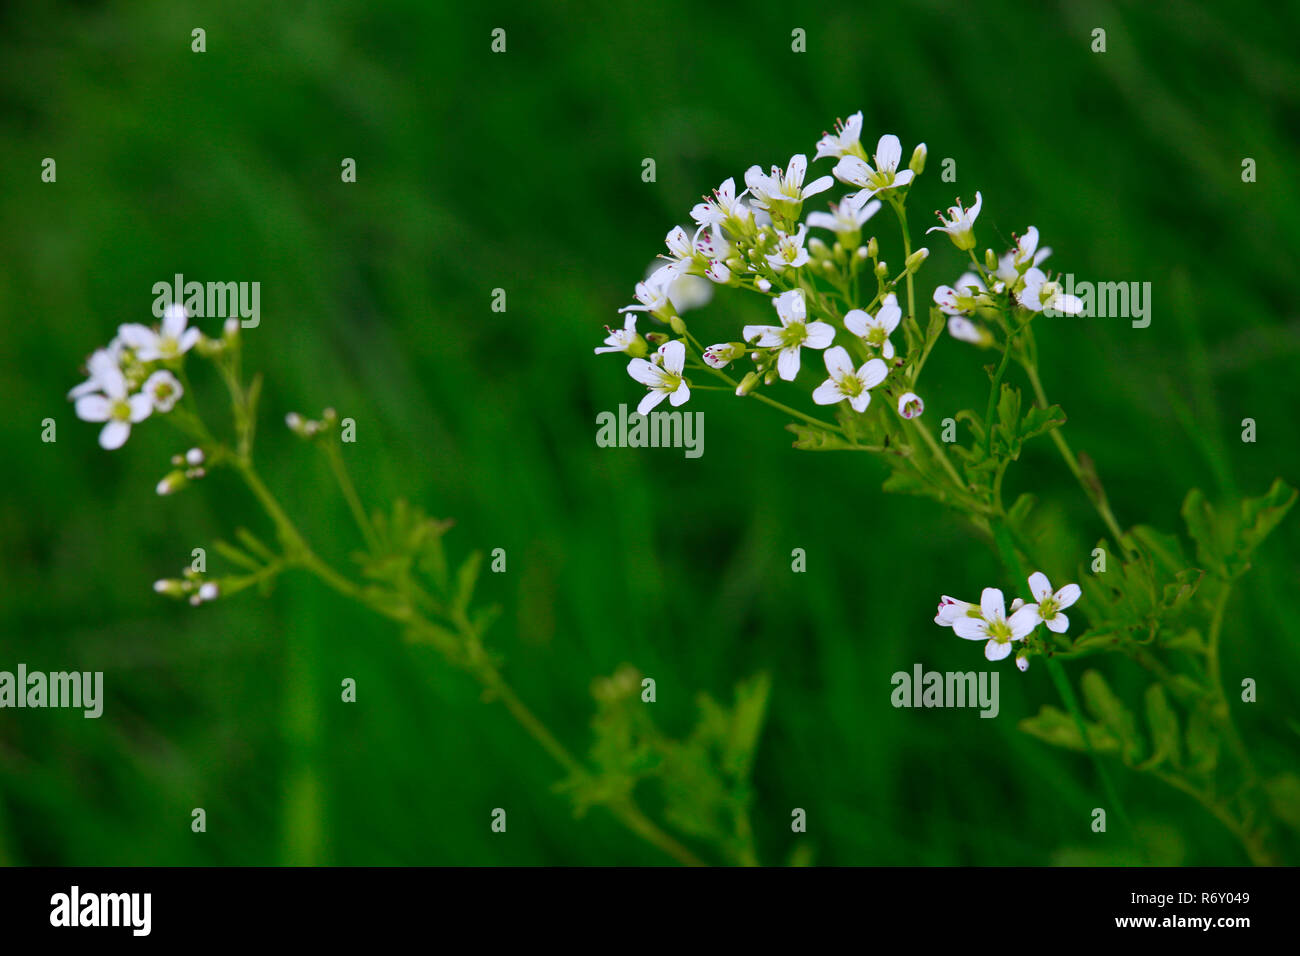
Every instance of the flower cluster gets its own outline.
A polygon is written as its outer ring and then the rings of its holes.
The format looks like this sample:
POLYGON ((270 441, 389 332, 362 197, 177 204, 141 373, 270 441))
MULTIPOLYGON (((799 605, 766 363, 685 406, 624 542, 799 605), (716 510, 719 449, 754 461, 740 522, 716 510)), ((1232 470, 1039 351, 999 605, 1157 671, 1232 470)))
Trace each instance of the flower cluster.
POLYGON ((997 588, 984 588, 979 603, 965 602, 946 595, 942 595, 934 621, 937 625, 951 627, 959 638, 985 642, 985 657, 991 661, 1000 661, 1010 655, 1015 642, 1026 642, 1026 648, 1017 655, 1016 665, 1022 672, 1028 669, 1031 648, 1027 640, 1040 623, 1057 635, 1068 631, 1069 620, 1064 612, 1082 596, 1080 586, 1072 583, 1054 591, 1047 576, 1039 571, 1029 576, 1027 583, 1035 603, 1026 603, 1017 597, 1013 602, 1008 616, 1003 592, 997 588))
POLYGON ((105 347, 94 352, 87 361, 87 379, 69 392, 77 417, 86 421, 105 424, 99 435, 99 444, 108 451, 120 448, 130 436, 132 427, 156 413, 166 414, 172 411, 185 392, 178 377, 186 353, 196 347, 214 352, 238 334, 239 320, 231 319, 226 322, 223 340, 206 340, 199 329, 188 325, 188 313, 182 304, 167 306, 159 327, 153 328, 140 324, 125 324, 119 327, 117 336, 105 347))
MULTIPOLYGON (((795 383, 811 350, 825 367, 825 379, 808 392, 815 404, 843 407, 858 415, 866 413, 874 393, 884 392, 903 419, 917 418, 925 409, 914 385, 932 341, 925 341, 912 299, 913 277, 929 255, 927 249, 912 250, 906 229, 906 195, 925 167, 926 145, 917 145, 905 167, 900 139, 892 134, 881 135, 870 155, 862 144, 863 115, 858 112, 817 141, 814 159, 834 162, 828 174, 812 177, 806 155, 796 153, 784 166, 750 167, 743 175, 743 189, 730 177, 690 210, 693 228, 674 227, 666 234, 663 262, 634 288, 635 303, 622 308, 623 326, 611 329, 596 353, 626 354, 628 375, 648 389, 637 410, 645 415, 667 398, 675 407, 689 400, 696 376, 720 377, 742 397, 777 382, 795 383), (748 290, 769 297, 777 322, 744 325, 737 340, 702 344, 686 327, 677 290, 684 280, 748 290), (893 271, 880 257, 880 242, 863 231, 886 204, 896 212, 904 234, 903 269, 893 271), (804 212, 814 198, 827 193, 838 181, 850 189, 823 210, 804 212), (747 356, 754 366, 735 381, 725 370, 747 356), (637 328, 641 314, 670 328, 668 333, 637 328), (905 281, 907 292, 906 312, 898 298, 905 281)), ((1079 304, 1038 268, 1050 250, 1038 248, 1038 231, 1032 227, 1000 259, 989 250, 982 265, 975 257, 975 225, 984 201, 980 192, 969 208, 958 200, 929 232, 945 233, 957 249, 970 254, 974 269, 951 286, 940 286, 932 296, 952 337, 984 345, 994 344, 995 335, 975 319, 981 308, 1018 307, 1030 313, 1052 308, 1067 313, 1079 304)))

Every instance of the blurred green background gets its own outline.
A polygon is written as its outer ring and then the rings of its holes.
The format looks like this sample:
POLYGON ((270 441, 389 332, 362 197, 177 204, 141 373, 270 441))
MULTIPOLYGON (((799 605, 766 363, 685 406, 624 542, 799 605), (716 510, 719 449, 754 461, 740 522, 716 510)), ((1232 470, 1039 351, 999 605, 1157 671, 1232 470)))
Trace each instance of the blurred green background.
MULTIPOLYGON (((169 428, 142 426, 121 452, 103 453, 64 398, 86 356, 124 322, 151 321, 152 283, 171 278, 261 281, 262 327, 247 332, 247 365, 267 373, 259 457, 264 473, 322 553, 340 562, 358 542, 320 461, 277 424, 285 412, 333 405, 359 423, 349 458, 368 503, 403 496, 455 521, 451 553, 505 547, 509 572, 483 576, 482 597, 505 608, 489 636, 519 692, 574 750, 587 747, 591 680, 628 661, 657 679, 659 724, 685 734, 700 690, 728 700, 736 680, 766 668, 776 680, 756 768, 755 826, 765 863, 789 858, 791 807, 806 808, 816 862, 838 864, 1244 863, 1234 839, 1187 798, 1115 768, 1134 827, 1090 833, 1090 809, 1104 804, 1093 765, 1020 734, 1015 721, 1057 699, 1045 669, 1002 668, 1001 716, 890 707, 894 670, 982 668, 978 648, 933 625, 935 599, 1000 581, 994 554, 930 502, 881 495, 882 466, 864 457, 796 452, 771 409, 702 391, 687 408, 705 412, 705 454, 595 447, 595 413, 639 398, 618 357, 591 354, 672 226, 723 177, 806 153, 837 116, 865 110, 865 142, 888 130, 929 145, 930 166, 914 194, 914 230, 932 209, 982 190, 981 243, 1001 248, 1032 222, 1056 251, 1050 265, 1086 278, 1152 282, 1153 324, 1065 319, 1040 337, 1048 393, 1068 411, 1071 441, 1095 458, 1121 521, 1176 529, 1182 495, 1194 484, 1219 499, 1300 475, 1297 294, 1300 7, 1273 3, 957 2, 776 4, 424 3, 204 4, 151 1, 8 4, 0 14, 1 309, 0 668, 104 670, 107 702, 100 721, 69 711, 0 711, 0 861, 12 864, 600 864, 665 862, 599 810, 578 821, 551 787, 560 771, 471 680, 302 574, 286 577, 267 601, 247 594, 195 610, 156 597, 149 586, 241 523, 267 532, 251 500, 223 475, 168 500, 152 493, 178 443, 169 428), (509 810, 508 834, 489 831, 492 807, 509 810), (956 188, 937 178, 942 157, 957 160, 956 188), (358 680, 358 703, 339 703, 342 678, 358 680), (789 572, 793 547, 807 549, 808 574, 789 572), (190 832, 191 808, 207 809, 208 833, 190 832), (1258 183, 1241 183, 1242 157, 1258 161, 1258 183), (507 29, 508 53, 489 52, 494 27, 507 29), (57 159, 57 184, 40 182, 42 158, 57 159), (357 159, 358 182, 340 182, 342 158, 357 159), (1240 443, 1245 416, 1258 421, 1258 443, 1240 443), (1090 52, 1092 28, 1107 29, 1107 53, 1090 52), (190 52, 192 28, 207 30, 207 53, 190 52), (57 419, 58 442, 40 442, 43 418, 57 419), (508 312, 489 310, 494 287, 507 289, 508 312), (807 30, 807 54, 791 53, 793 28, 807 30), (657 183, 641 182, 644 157, 657 160, 657 183)), ((1224 674, 1260 680, 1259 703, 1240 707, 1240 727, 1266 771, 1296 767, 1300 632, 1294 608, 1300 523, 1291 516, 1230 605, 1224 674)), ((1045 440, 1031 447, 1009 480, 1070 522, 1052 578, 1071 574, 1103 530, 1045 440)), ((927 418, 982 401, 981 358, 945 338, 926 373, 927 418)), ((749 296, 723 294, 691 321, 706 341, 763 316, 749 296)), ((935 242, 920 288, 956 279, 961 258, 946 242, 935 242)), ((901 259, 885 214, 877 229, 889 260, 901 259)))

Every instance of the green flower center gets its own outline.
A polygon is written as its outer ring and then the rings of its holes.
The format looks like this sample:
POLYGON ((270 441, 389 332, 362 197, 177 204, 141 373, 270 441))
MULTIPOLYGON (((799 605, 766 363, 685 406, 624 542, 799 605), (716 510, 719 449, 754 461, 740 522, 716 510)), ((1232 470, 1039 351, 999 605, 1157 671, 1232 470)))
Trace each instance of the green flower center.
POLYGON ((803 322, 794 322, 783 328, 781 335, 782 342, 784 347, 800 346, 806 339, 807 335, 806 327, 803 322))
POLYGON ((131 409, 129 403, 124 400, 114 400, 110 408, 110 418, 119 421, 129 421, 131 416, 131 409))
POLYGON ((1012 639, 1013 633, 1008 623, 1004 619, 988 623, 987 632, 990 638, 1000 643, 1005 643, 1012 639))

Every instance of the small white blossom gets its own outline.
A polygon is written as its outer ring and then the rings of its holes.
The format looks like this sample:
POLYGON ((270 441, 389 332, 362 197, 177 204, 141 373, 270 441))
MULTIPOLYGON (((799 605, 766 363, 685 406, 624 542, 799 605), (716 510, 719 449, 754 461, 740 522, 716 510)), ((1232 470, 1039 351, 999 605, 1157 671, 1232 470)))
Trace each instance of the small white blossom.
POLYGON ((891 292, 885 298, 876 316, 872 316, 863 310, 855 308, 845 315, 844 322, 846 329, 863 340, 868 345, 880 351, 884 359, 889 360, 894 358, 895 350, 888 336, 897 328, 901 320, 902 312, 898 304, 896 295, 891 292))
MULTIPOLYGON (((594 348, 595 355, 616 352, 631 353, 637 343, 643 341, 636 330, 636 316, 627 314, 623 329, 610 329, 607 325, 606 329, 608 333, 603 346, 594 348)), ((644 346, 642 346, 642 354, 644 354, 644 346)))
POLYGON ((147 362, 176 359, 195 345, 202 333, 195 327, 187 327, 188 313, 183 305, 171 304, 165 310, 160 329, 156 331, 142 324, 126 324, 119 327, 119 337, 123 345, 132 349, 140 361, 147 362))
POLYGON ((878 358, 872 358, 855 370, 847 349, 836 345, 825 352, 824 359, 829 378, 816 388, 812 396, 814 403, 821 405, 831 405, 847 399, 852 408, 860 413, 865 411, 871 401, 870 390, 884 380, 888 373, 888 368, 885 362, 878 358))
POLYGON ((721 226, 730 219, 742 223, 752 219, 752 210, 736 195, 734 178, 729 177, 714 191, 712 200, 705 196, 704 201, 694 206, 691 211, 691 217, 699 226, 721 226))
POLYGON ((807 171, 807 157, 802 154, 795 154, 783 172, 779 167, 773 166, 770 174, 764 174, 759 166, 752 166, 744 175, 754 208, 770 211, 774 209, 781 210, 797 206, 805 200, 830 188, 834 184, 831 176, 823 176, 805 186, 804 181, 807 171))
POLYGON ((702 353, 704 362, 712 368, 720 369, 725 367, 745 354, 745 345, 741 343, 719 343, 707 347, 702 353))
POLYGON ((920 416, 924 410, 924 404, 921 398, 913 392, 907 392, 899 397, 898 404, 898 412, 901 417, 909 420, 920 416))
POLYGON ((861 151, 860 140, 863 124, 863 115, 861 111, 851 115, 845 123, 837 120, 834 133, 825 133, 817 145, 814 159, 837 158, 861 151))
POLYGON ((1006 614, 1005 601, 1002 591, 996 588, 985 588, 981 596, 979 617, 960 616, 953 619, 952 626, 955 634, 963 639, 985 641, 985 657, 991 661, 999 661, 1010 655, 1013 642, 1021 641, 1031 633, 1038 623, 1037 609, 1031 605, 1026 605, 1013 612, 1009 619, 1006 614))
POLYGON ((974 248, 975 242, 973 227, 982 206, 982 195, 977 191, 975 204, 968 209, 962 207, 960 197, 957 205, 949 208, 947 218, 937 212, 941 225, 927 229, 927 234, 936 231, 945 232, 959 250, 966 251, 974 248))
POLYGON ((105 450, 113 450, 122 446, 129 437, 131 426, 147 418, 153 410, 153 403, 149 395, 142 393, 128 394, 128 384, 123 372, 114 365, 101 364, 97 371, 97 381, 103 392, 83 394, 76 399, 74 407, 77 417, 85 421, 106 423, 99 436, 99 443, 105 450))
POLYGON ((672 265, 666 265, 657 269, 643 281, 636 284, 634 295, 638 304, 626 306, 618 310, 621 313, 639 311, 644 311, 660 318, 666 318, 672 314, 672 306, 669 290, 677 276, 672 265))
POLYGON ((141 391, 148 396, 153 405, 154 410, 163 413, 169 413, 184 393, 181 384, 171 372, 166 370, 160 370, 155 372, 146 380, 141 391))
POLYGON ((766 259, 771 268, 778 273, 787 268, 800 268, 810 260, 810 256, 804 245, 807 229, 806 225, 801 224, 794 235, 780 233, 776 246, 773 252, 766 255, 766 259))
POLYGON ((1059 282, 1050 279, 1036 267, 1032 267, 1024 274, 1024 288, 1016 295, 1020 304, 1031 311, 1037 312, 1045 310, 1061 315, 1076 315, 1083 310, 1083 301, 1076 296, 1064 294, 1059 282))
POLYGON ((959 277, 954 287, 940 286, 934 291, 933 300, 943 313, 951 316, 972 314, 987 298, 987 290, 982 280, 976 273, 968 272, 959 277))
POLYGON ((87 361, 88 379, 68 391, 68 399, 75 399, 94 392, 104 391, 104 382, 111 378, 122 375, 121 366, 121 346, 116 338, 107 348, 96 350, 87 361))
POLYGON ((1042 622, 1048 629, 1056 633, 1065 633, 1069 626, 1069 620, 1063 611, 1077 602, 1081 595, 1081 588, 1075 583, 1068 584, 1054 592, 1046 575, 1041 572, 1036 572, 1028 578, 1030 592, 1038 603, 1025 606, 1034 609, 1037 620, 1042 622))
POLYGON ((845 197, 837 204, 833 206, 831 213, 813 212, 806 217, 808 227, 830 230, 842 238, 859 232, 861 228, 882 206, 881 201, 873 199, 866 201, 860 192, 845 197))
POLYGON ((914 175, 910 169, 897 170, 902 154, 900 141, 894 134, 886 134, 879 139, 874 159, 874 168, 858 156, 848 155, 841 157, 834 170, 835 177, 847 184, 860 187, 867 198, 885 190, 904 186, 910 183, 914 175))
POLYGON ((833 326, 819 321, 808 323, 802 290, 791 290, 776 297, 773 302, 782 326, 747 325, 741 330, 745 341, 756 341, 758 347, 779 349, 777 367, 780 377, 786 381, 793 381, 800 370, 800 348, 826 349, 833 342, 835 331, 833 326))
POLYGON ((668 398, 674 407, 679 406, 690 398, 689 388, 683 376, 686 349, 682 342, 674 340, 663 344, 657 351, 653 361, 635 357, 628 364, 628 373, 635 380, 646 386, 649 390, 637 407, 638 414, 646 415, 664 399, 668 398))
POLYGON ((935 618, 935 623, 941 626, 951 627, 956 618, 965 615, 973 609, 978 610, 978 606, 972 603, 959 600, 947 595, 942 595, 935 618))

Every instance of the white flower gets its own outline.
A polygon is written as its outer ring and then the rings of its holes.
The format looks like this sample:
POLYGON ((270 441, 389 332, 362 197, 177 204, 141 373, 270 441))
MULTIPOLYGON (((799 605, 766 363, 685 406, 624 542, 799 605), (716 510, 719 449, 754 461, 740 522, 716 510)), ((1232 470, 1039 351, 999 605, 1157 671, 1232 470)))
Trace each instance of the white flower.
POLYGON ((812 396, 814 403, 821 405, 831 405, 847 399, 854 410, 860 413, 865 411, 871 400, 869 390, 879 384, 888 375, 888 368, 885 362, 878 358, 872 358, 856 370, 846 349, 839 345, 825 351, 824 359, 829 378, 816 388, 812 396))
POLYGON ((947 218, 937 212, 941 225, 927 229, 927 234, 936 231, 942 231, 948 234, 958 250, 966 251, 974 248, 975 242, 973 227, 982 206, 982 195, 977 191, 975 204, 967 209, 962 207, 960 197, 957 205, 949 208, 947 218))
POLYGON ((146 381, 141 390, 144 394, 148 396, 155 410, 162 413, 169 413, 184 393, 181 384, 171 372, 166 370, 160 370, 153 373, 146 381))
POLYGON ((122 373, 120 365, 121 353, 120 343, 115 339, 107 348, 96 350, 87 361, 88 379, 69 391, 68 398, 73 399, 95 392, 104 391, 104 382, 114 377, 120 377, 122 373))
POLYGON ((617 310, 621 313, 639 311, 644 311, 661 318, 671 315, 672 307, 669 290, 677 276, 672 265, 666 265, 657 269, 642 282, 636 283, 635 296, 639 304, 627 306, 617 310))
POLYGON ((849 236, 860 231, 861 227, 881 208, 882 204, 878 199, 866 201, 861 192, 844 197, 838 204, 832 206, 831 213, 813 212, 806 217, 808 227, 825 229, 834 232, 839 236, 849 236))
POLYGON ((978 275, 972 272, 966 272, 958 279, 954 287, 940 286, 934 291, 933 300, 943 313, 951 316, 972 314, 987 296, 987 289, 978 275))
POLYGON ((707 347, 703 352, 703 359, 706 364, 715 369, 721 369, 745 354, 745 345, 741 343, 719 343, 707 347))
POLYGON ((641 338, 636 329, 636 316, 627 314, 623 329, 611 329, 607 326, 605 330, 609 333, 604 341, 604 346, 594 348, 595 355, 614 352, 629 352, 641 338))
POLYGON ((832 325, 818 321, 808 323, 802 290, 791 290, 776 297, 772 302, 782 323, 781 327, 752 325, 745 326, 741 332, 746 341, 756 340, 759 347, 780 349, 777 364, 779 376, 786 381, 793 381, 800 370, 800 351, 802 347, 825 349, 833 342, 835 331, 832 325))
POLYGON ((765 175, 759 166, 752 166, 745 174, 745 180, 753 204, 756 208, 770 211, 774 208, 781 210, 789 209, 798 205, 808 198, 829 189, 833 184, 832 176, 823 176, 804 187, 808 159, 802 154, 796 154, 791 159, 785 171, 773 165, 770 175, 765 175))
POLYGON ((848 155, 841 157, 834 170, 834 175, 842 182, 862 188, 865 196, 870 197, 883 190, 904 186, 911 182, 914 173, 909 169, 897 170, 902 155, 900 142, 894 134, 886 134, 879 139, 874 159, 876 164, 874 168, 858 156, 848 155))
POLYGON ((810 258, 808 251, 803 247, 808 226, 801 224, 797 232, 793 235, 778 233, 779 238, 774 251, 766 255, 766 259, 771 268, 776 272, 780 272, 787 268, 799 268, 806 264, 810 258))
POLYGON ((955 619, 965 615, 973 609, 978 610, 977 605, 959 600, 947 595, 942 595, 935 618, 935 623, 941 626, 951 627, 955 619))
POLYGON ((875 317, 860 309, 854 309, 845 315, 844 322, 846 328, 873 348, 878 349, 886 360, 894 359, 895 350, 888 337, 899 325, 902 315, 895 293, 891 292, 883 301, 878 313, 875 317))
POLYGON ((924 410, 924 404, 921 398, 913 392, 908 392, 899 397, 898 404, 898 412, 901 417, 909 420, 920 416, 924 410))
POLYGON ((74 406, 77 417, 85 421, 106 423, 99 436, 99 443, 105 450, 113 450, 122 446, 129 436, 132 425, 146 419, 153 410, 153 403, 149 395, 142 393, 128 395, 127 381, 121 370, 114 365, 111 369, 107 366, 101 366, 98 381, 103 393, 84 394, 77 398, 74 406))
POLYGON ((628 364, 628 372, 631 377, 647 387, 649 391, 639 404, 637 410, 640 415, 646 415, 666 397, 674 407, 681 405, 690 398, 689 388, 682 374, 686 355, 685 345, 680 341, 675 340, 663 344, 656 352, 654 361, 634 357, 628 364))
POLYGON ((753 214, 749 207, 742 202, 736 194, 734 178, 729 177, 714 191, 712 200, 705 196, 704 201, 695 205, 691 211, 691 217, 699 225, 723 225, 729 218, 742 223, 751 218, 753 214))
POLYGON ((156 332, 143 324, 126 324, 119 327, 119 337, 122 344, 132 349, 141 362, 150 362, 177 358, 194 346, 202 334, 196 327, 187 327, 188 313, 183 305, 173 304, 166 307, 160 330, 156 332))
POLYGON ((1038 230, 1034 226, 1030 226, 1024 235, 1017 238, 1017 247, 1014 251, 1015 261, 1019 264, 1029 263, 1037 266, 1050 255, 1052 250, 1048 247, 1038 248, 1039 236, 1038 230))
POLYGON ((847 122, 836 121, 835 133, 825 133, 817 145, 814 159, 831 158, 838 158, 851 153, 861 151, 860 139, 863 123, 863 115, 861 111, 850 116, 847 122))
POLYGON ((695 247, 689 234, 681 226, 676 226, 668 232, 664 239, 669 255, 665 257, 670 261, 668 267, 673 277, 680 276, 697 265, 697 257, 695 247))
POLYGON ((1012 642, 1024 640, 1038 624, 1038 616, 1035 606, 1027 605, 1013 612, 1009 620, 1006 615, 1004 595, 998 588, 985 588, 981 596, 979 617, 963 616, 956 617, 951 624, 955 634, 963 639, 986 641, 985 656, 990 661, 1001 661, 1012 652, 1012 642))
POLYGON ((1021 305, 1033 312, 1046 310, 1050 313, 1065 315, 1076 315, 1083 310, 1083 301, 1076 296, 1064 294, 1058 282, 1048 279, 1046 275, 1036 267, 1032 267, 1024 275, 1024 287, 1016 296, 1021 305))
POLYGON ((1048 629, 1056 633, 1065 633, 1069 626, 1069 620, 1063 611, 1075 604, 1081 595, 1080 587, 1073 583, 1066 585, 1054 593, 1049 580, 1042 572, 1036 572, 1027 579, 1031 593, 1038 603, 1025 606, 1034 609, 1037 620, 1042 622, 1048 629))

